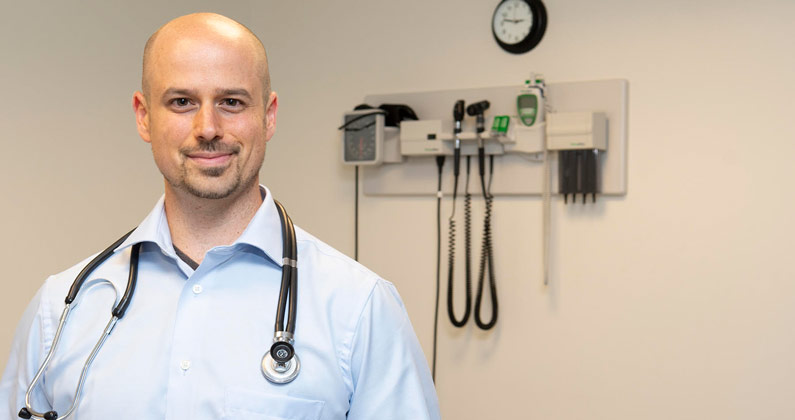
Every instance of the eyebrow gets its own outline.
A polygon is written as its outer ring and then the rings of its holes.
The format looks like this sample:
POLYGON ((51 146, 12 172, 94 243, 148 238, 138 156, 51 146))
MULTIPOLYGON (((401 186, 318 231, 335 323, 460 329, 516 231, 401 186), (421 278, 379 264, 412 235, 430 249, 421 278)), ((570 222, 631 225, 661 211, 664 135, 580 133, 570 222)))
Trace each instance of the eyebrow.
POLYGON ((163 93, 163 97, 172 96, 194 96, 196 92, 194 90, 177 88, 169 88, 163 93))
POLYGON ((241 96, 251 100, 252 97, 249 92, 245 89, 241 88, 236 88, 232 89, 216 89, 216 96, 241 96))
MULTIPOLYGON (((217 97, 218 96, 241 96, 246 98, 250 100, 252 97, 250 93, 246 89, 240 88, 230 88, 228 89, 216 89, 215 93, 217 97)), ((163 95, 164 97, 175 96, 197 96, 197 90, 178 88, 170 88, 165 91, 163 95)))

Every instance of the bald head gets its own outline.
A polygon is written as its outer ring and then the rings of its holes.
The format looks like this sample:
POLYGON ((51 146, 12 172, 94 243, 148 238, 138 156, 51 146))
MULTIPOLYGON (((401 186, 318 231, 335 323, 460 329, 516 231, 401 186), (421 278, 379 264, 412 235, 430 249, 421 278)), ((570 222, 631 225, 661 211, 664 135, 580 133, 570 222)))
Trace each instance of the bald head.
POLYGON ((243 25, 236 21, 221 15, 212 13, 196 13, 175 18, 158 29, 148 40, 144 48, 142 78, 142 90, 146 98, 150 97, 151 81, 159 59, 164 55, 181 48, 191 48, 189 41, 194 43, 198 42, 227 44, 229 48, 246 50, 251 54, 258 75, 262 83, 263 97, 267 98, 270 92, 270 81, 266 51, 262 43, 254 33, 243 25))

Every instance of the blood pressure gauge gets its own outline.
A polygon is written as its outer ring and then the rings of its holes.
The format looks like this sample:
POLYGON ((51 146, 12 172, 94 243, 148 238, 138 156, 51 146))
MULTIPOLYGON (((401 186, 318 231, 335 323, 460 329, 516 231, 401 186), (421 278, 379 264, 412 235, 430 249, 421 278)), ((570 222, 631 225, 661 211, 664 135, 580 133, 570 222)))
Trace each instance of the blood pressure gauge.
POLYGON ((384 135, 384 111, 376 109, 365 109, 367 110, 351 111, 345 113, 342 127, 343 133, 343 162, 352 165, 376 165, 382 162, 384 135))

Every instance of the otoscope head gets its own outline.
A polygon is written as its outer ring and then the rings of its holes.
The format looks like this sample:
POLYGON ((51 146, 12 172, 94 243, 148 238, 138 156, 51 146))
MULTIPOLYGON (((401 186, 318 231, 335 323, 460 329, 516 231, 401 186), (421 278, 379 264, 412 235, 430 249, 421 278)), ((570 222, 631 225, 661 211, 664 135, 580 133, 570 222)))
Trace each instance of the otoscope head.
POLYGON ((453 116, 455 121, 462 121, 464 118, 464 110, 465 104, 464 100, 459 100, 455 103, 453 111, 453 116))
POLYGON ((489 101, 485 100, 471 104, 467 108, 467 114, 471 116, 482 115, 485 111, 485 110, 489 109, 490 105, 489 101))
MULTIPOLYGON (((476 116, 476 132, 481 133, 485 131, 485 125, 484 112, 489 108, 490 104, 488 100, 485 100, 471 104, 467 107, 467 111, 468 115, 472 116, 476 116)), ((482 142, 479 138, 479 148, 482 147, 482 142)))

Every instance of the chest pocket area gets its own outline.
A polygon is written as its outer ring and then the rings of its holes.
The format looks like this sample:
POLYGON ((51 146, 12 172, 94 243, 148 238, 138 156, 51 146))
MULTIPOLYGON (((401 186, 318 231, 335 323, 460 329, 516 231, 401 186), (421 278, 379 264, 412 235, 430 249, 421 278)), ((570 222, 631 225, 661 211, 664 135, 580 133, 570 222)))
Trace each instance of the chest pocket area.
POLYGON ((325 402, 323 401, 300 398, 289 396, 268 394, 240 388, 230 388, 226 390, 223 420, 320 420, 325 402))

